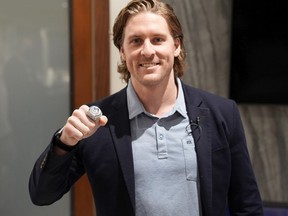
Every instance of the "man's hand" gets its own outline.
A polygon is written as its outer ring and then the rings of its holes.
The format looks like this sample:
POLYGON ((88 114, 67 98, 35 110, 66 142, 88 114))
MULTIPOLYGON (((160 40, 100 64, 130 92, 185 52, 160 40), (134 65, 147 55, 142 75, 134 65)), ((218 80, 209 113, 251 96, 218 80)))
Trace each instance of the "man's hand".
POLYGON ((104 126, 107 122, 108 120, 106 116, 102 115, 99 119, 95 121, 88 117, 86 114, 90 108, 86 105, 82 105, 79 109, 74 110, 71 116, 68 118, 66 123, 62 129, 62 132, 60 138, 61 142, 62 142, 67 145, 73 146, 77 144, 80 140, 87 138, 96 132, 96 131, 100 126, 104 126))

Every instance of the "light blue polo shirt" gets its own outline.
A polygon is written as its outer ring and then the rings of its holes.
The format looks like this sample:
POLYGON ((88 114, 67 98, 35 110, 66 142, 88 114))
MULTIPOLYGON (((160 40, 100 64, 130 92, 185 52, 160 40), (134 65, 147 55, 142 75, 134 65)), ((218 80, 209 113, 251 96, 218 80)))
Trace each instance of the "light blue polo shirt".
POLYGON ((186 128, 189 123, 181 82, 177 78, 178 88, 178 96, 174 108, 166 115, 160 118, 154 116, 147 112, 137 96, 130 81, 128 84, 127 97, 131 130, 135 180, 136 216, 200 216, 199 206, 200 202, 198 187, 198 181, 197 162, 194 141, 192 136, 186 132, 186 128))

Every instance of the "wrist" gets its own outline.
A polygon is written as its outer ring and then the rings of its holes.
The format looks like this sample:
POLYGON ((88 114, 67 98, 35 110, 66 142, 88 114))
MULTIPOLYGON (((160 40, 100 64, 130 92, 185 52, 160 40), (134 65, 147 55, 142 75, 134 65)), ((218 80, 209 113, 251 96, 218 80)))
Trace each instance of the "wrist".
POLYGON ((60 138, 60 137, 62 134, 62 129, 54 135, 53 144, 54 145, 63 150, 67 152, 69 152, 73 150, 77 147, 77 143, 76 145, 68 145, 62 142, 60 138))

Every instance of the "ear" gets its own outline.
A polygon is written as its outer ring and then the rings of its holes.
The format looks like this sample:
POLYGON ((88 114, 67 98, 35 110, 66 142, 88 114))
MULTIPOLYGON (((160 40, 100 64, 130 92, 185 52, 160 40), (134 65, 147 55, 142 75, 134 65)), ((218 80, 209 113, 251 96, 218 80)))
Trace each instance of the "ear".
POLYGON ((126 59, 123 47, 121 47, 119 51, 120 53, 120 57, 122 61, 125 61, 126 59))
POLYGON ((175 45, 175 49, 176 48, 174 52, 174 57, 178 57, 181 51, 181 47, 179 38, 176 38, 174 41, 175 45))

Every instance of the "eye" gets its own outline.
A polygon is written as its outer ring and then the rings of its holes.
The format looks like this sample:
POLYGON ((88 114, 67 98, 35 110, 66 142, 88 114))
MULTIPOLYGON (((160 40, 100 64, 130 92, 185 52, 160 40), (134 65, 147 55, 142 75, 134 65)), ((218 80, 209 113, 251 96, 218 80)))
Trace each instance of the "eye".
POLYGON ((131 42, 129 42, 133 45, 137 45, 142 43, 142 42, 141 38, 135 38, 131 39, 131 42))
POLYGON ((162 43, 163 41, 164 43, 164 39, 161 37, 156 37, 153 39, 153 43, 158 44, 162 43))

